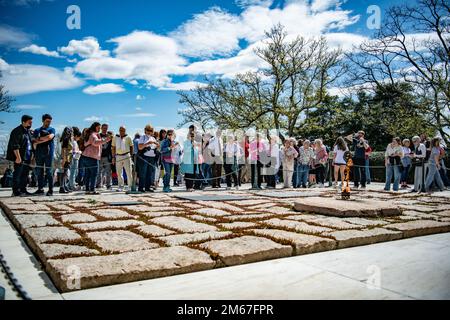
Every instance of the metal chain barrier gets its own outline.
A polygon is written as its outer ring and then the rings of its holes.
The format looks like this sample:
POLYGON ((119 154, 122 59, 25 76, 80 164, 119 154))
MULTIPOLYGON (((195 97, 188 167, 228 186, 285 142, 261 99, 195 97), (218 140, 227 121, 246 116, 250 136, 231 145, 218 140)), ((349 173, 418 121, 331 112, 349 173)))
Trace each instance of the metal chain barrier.
POLYGON ((10 285, 11 284, 13 288, 13 289, 17 294, 17 296, 24 300, 32 300, 31 298, 25 290, 19 283, 17 279, 12 272, 10 268, 7 264, 6 260, 5 260, 3 255, 0 250, 0 263, 2 271, 3 272, 5 273, 8 279, 10 285))

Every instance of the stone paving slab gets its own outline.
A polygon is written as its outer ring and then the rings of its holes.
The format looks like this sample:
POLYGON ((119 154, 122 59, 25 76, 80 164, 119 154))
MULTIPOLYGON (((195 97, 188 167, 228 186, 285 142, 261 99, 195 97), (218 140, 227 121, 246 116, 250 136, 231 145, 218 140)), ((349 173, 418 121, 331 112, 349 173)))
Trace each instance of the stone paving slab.
POLYGON ((293 245, 295 250, 293 254, 298 255, 312 253, 330 250, 334 249, 336 246, 336 242, 328 238, 320 237, 281 230, 275 229, 253 229, 252 232, 258 235, 266 236, 276 241, 289 242, 293 245))
POLYGON ((73 225, 74 228, 79 229, 83 231, 102 230, 107 229, 120 229, 135 226, 145 225, 142 221, 133 220, 129 219, 131 220, 120 220, 104 221, 88 223, 76 224, 73 225))
POLYGON ((83 213, 71 213, 69 214, 65 214, 60 216, 61 221, 64 223, 79 223, 92 222, 97 220, 94 216, 89 214, 83 213))
POLYGON ((53 244, 42 244, 38 247, 46 258, 55 258, 60 256, 75 255, 98 255, 100 252, 94 249, 90 249, 84 246, 75 245, 53 244))
POLYGON ((324 235, 330 236, 337 240, 337 248, 343 248, 355 246, 364 245, 380 242, 402 239, 402 233, 397 231, 393 231, 380 228, 373 228, 375 229, 355 230, 342 230, 325 233, 324 235))
POLYGON ((437 233, 450 232, 450 222, 441 222, 429 220, 418 220, 414 221, 387 225, 386 228, 394 230, 402 231, 405 238, 406 237, 411 237, 420 236, 437 233))
POLYGON ((25 229, 25 236, 29 237, 36 243, 42 243, 50 241, 71 241, 81 239, 81 236, 76 232, 66 227, 38 227, 34 228, 25 229))
POLYGON ((33 252, 39 259, 60 291, 75 290, 64 284, 74 265, 88 272, 82 276, 82 287, 93 287, 232 265, 387 241, 427 234, 450 231, 448 198, 434 196, 420 196, 408 194, 389 194, 375 191, 354 193, 351 201, 335 200, 336 192, 333 188, 319 191, 299 191, 281 190, 252 193, 245 191, 210 191, 188 195, 203 196, 210 199, 191 200, 178 198, 158 192, 146 195, 123 195, 112 192, 91 197, 63 195, 56 197, 0 198, 0 206, 22 235, 33 252), (318 201, 315 192, 321 193, 320 203, 329 209, 326 213, 293 210, 294 202, 318 201), (349 209, 359 209, 359 216, 332 216, 328 211, 349 209), (268 192, 279 193, 296 192, 304 195, 310 192, 309 197, 267 197, 268 192), (132 206, 109 206, 108 203, 133 200, 142 204, 132 206), (211 200, 212 196, 239 196, 238 200, 211 200), (387 211, 403 207, 403 214, 383 216, 387 211), (372 210, 374 202, 376 214, 367 215, 367 210, 372 210), (157 253, 161 255, 175 254, 173 257, 157 257, 157 253), (367 209, 363 204, 371 203, 372 208, 367 209), (153 261, 143 261, 147 257, 153 261))
POLYGON ((31 214, 29 215, 14 215, 14 219, 24 228, 38 227, 53 226, 57 226, 62 224, 52 217, 52 215, 48 214, 31 214))
POLYGON ((147 239, 139 235, 129 231, 119 230, 115 230, 113 231, 109 231, 91 232, 87 233, 87 237, 90 239, 99 247, 105 252, 117 253, 121 253, 129 251, 136 251, 148 249, 154 249, 160 246, 154 243, 150 243, 147 239))
POLYGON ((240 200, 244 200, 248 198, 242 196, 236 195, 219 195, 221 194, 215 195, 202 195, 182 194, 174 194, 175 197, 181 199, 185 200, 198 201, 223 201, 240 200))
POLYGON ((367 217, 390 216, 401 215, 401 210, 397 206, 389 202, 370 199, 356 199, 351 201, 347 201, 333 198, 317 197, 311 197, 309 198, 300 199, 294 202, 294 208, 298 211, 314 213, 342 217, 367 217))
POLYGON ((151 219, 152 222, 159 224, 168 228, 174 229, 180 232, 203 232, 214 231, 218 229, 213 226, 206 224, 197 222, 181 217, 160 217, 158 218, 151 219))
POLYGON ((208 250, 217 255, 225 265, 229 266, 234 265, 259 261, 262 260, 280 258, 290 256, 292 253, 292 246, 281 245, 275 242, 265 238, 250 236, 244 236, 239 238, 224 240, 215 240, 204 243, 200 247, 208 250))
POLYGON ((161 237, 157 238, 162 241, 169 246, 176 246, 188 244, 196 242, 224 238, 232 234, 232 232, 209 231, 209 232, 198 233, 190 234, 178 234, 161 237))
POLYGON ((102 209, 92 210, 92 213, 103 218, 110 219, 130 218, 134 217, 127 212, 120 209, 112 209, 106 208, 108 209, 102 209))
POLYGON ((53 280, 61 291, 64 292, 101 286, 134 281, 178 274, 182 273, 199 271, 211 269, 215 266, 215 261, 212 260, 208 254, 202 251, 180 246, 174 247, 160 248, 135 252, 130 252, 114 255, 72 258, 53 260, 48 260, 47 269, 53 280), (79 287, 73 286, 73 279, 74 269, 79 276, 79 287))

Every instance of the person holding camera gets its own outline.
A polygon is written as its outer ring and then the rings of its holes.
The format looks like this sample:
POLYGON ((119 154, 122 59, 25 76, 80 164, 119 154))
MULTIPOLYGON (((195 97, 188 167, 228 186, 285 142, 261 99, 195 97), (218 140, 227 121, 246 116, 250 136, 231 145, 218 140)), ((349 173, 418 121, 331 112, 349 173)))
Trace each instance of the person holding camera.
POLYGON ((401 164, 401 160, 404 156, 404 152, 401 144, 401 140, 399 137, 395 137, 389 145, 387 146, 385 154, 386 177, 386 181, 384 191, 390 191, 392 176, 394 176, 393 191, 399 191, 399 185, 401 176, 400 169, 401 164))
POLYGON ((110 142, 112 138, 108 137, 102 139, 99 133, 101 126, 99 122, 94 122, 91 126, 86 132, 83 138, 84 142, 84 150, 82 154, 82 160, 85 175, 84 178, 86 190, 86 195, 95 195, 100 193, 95 191, 96 184, 102 152, 102 146, 110 142))
POLYGON ((353 165, 354 171, 354 187, 364 189, 366 188, 366 172, 365 168, 366 158, 366 151, 370 149, 370 147, 367 140, 365 140, 365 131, 358 131, 358 133, 349 135, 346 138, 347 140, 352 141, 354 150, 353 161, 354 167, 353 165))
POLYGON ((182 160, 180 166, 180 170, 185 176, 185 183, 187 192, 191 192, 197 189, 201 189, 201 179, 198 179, 199 167, 199 156, 201 145, 200 143, 196 142, 196 134, 194 130, 190 130, 185 141, 184 140, 182 160))
POLYGON ((156 150, 159 146, 159 144, 154 137, 154 128, 150 125, 145 126, 145 134, 141 136, 138 144, 139 154, 138 152, 139 164, 139 186, 138 191, 143 192, 154 192, 155 171, 156 167, 156 150))
POLYGON ((167 193, 173 191, 170 187, 170 180, 175 161, 175 152, 177 152, 179 143, 174 141, 175 139, 175 130, 168 130, 164 140, 162 141, 161 146, 161 160, 164 168, 164 172, 163 183, 164 184, 163 191, 167 193))
POLYGON ((102 145, 101 156, 96 184, 97 189, 103 187, 103 181, 105 181, 107 190, 110 190, 112 186, 112 168, 111 164, 112 160, 112 143, 113 133, 107 130, 109 128, 108 124, 101 124, 101 129, 100 136, 103 141, 109 140, 102 145))

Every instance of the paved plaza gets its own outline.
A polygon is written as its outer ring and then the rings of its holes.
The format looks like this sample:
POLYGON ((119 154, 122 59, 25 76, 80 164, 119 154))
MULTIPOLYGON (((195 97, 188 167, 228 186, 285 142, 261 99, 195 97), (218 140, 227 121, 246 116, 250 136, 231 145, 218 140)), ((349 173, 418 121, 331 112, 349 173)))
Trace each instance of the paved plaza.
MULTIPOLYGON (((50 197, 9 198, 7 191, 1 192, 0 203, 5 216, 15 227, 44 271, 41 276, 48 277, 60 293, 85 291, 89 289, 146 280, 171 276, 215 269, 216 274, 226 273, 224 267, 241 265, 270 260, 441 233, 450 232, 450 192, 441 192, 431 195, 402 192, 394 193, 383 192, 380 184, 372 184, 368 190, 354 192, 350 201, 340 200, 334 188, 300 190, 296 189, 251 191, 245 188, 238 191, 219 190, 188 193, 181 188, 168 195, 163 193, 127 195, 115 192, 105 192, 97 196, 86 196, 82 193, 50 197), (323 210, 323 205, 331 207, 329 212, 323 210), (316 214, 314 205, 321 210, 316 214)), ((0 249, 12 240, 3 232, 0 249)))

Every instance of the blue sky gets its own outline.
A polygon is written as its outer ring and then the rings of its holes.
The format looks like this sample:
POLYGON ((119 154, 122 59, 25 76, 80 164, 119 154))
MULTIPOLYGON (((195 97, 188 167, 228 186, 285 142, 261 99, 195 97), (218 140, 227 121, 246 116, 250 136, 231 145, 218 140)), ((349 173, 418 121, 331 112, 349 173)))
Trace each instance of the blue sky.
MULTIPOLYGON (((67 125, 87 126, 94 119, 109 123, 114 131, 122 124, 126 124, 132 134, 149 122, 157 127, 175 127, 181 120, 176 111, 184 106, 179 104, 176 89, 188 89, 201 82, 204 75, 230 77, 239 72, 257 69, 261 64, 251 51, 263 38, 263 32, 278 22, 286 26, 288 34, 307 36, 327 35, 331 46, 340 46, 346 50, 370 36, 374 32, 366 27, 368 6, 375 2, 364 0, 294 0, 286 1, 256 0, 218 1, 198 0, 194 1, 178 0, 167 1, 129 0, 68 1, 62 0, 0 0, 0 68, 4 76, 1 81, 16 99, 15 104, 19 113, 0 113, 0 135, 4 135, 19 123, 21 113, 34 115, 36 127, 43 112, 53 114, 55 127, 60 130, 67 125), (66 27, 67 7, 74 4, 81 8, 81 30, 70 30, 66 27)), ((382 10, 401 1, 380 0, 375 3, 382 10)))

